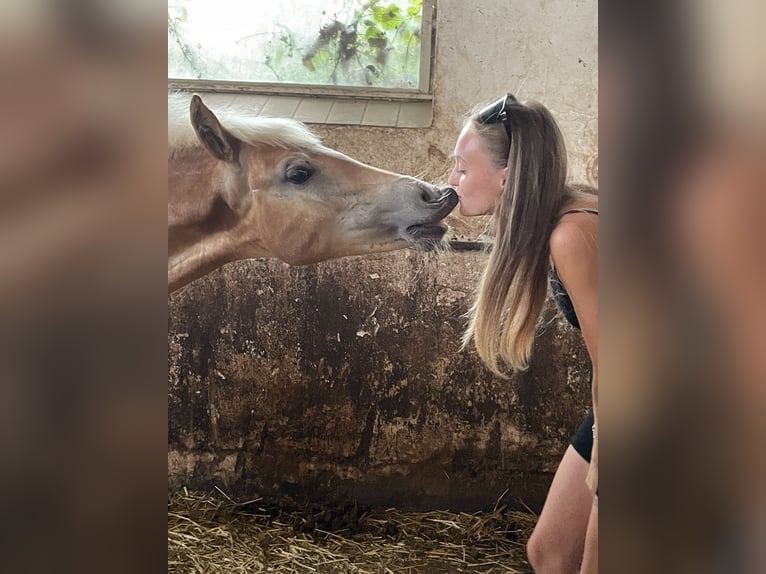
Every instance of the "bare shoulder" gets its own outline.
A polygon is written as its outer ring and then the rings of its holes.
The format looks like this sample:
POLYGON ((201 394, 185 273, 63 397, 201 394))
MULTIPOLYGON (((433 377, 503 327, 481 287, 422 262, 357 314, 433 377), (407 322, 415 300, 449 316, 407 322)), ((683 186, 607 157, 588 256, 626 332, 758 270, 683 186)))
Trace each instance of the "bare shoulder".
POLYGON ((598 219, 594 215, 585 213, 577 213, 564 216, 552 232, 549 243, 551 255, 554 263, 558 268, 568 260, 594 256, 598 249, 598 219))

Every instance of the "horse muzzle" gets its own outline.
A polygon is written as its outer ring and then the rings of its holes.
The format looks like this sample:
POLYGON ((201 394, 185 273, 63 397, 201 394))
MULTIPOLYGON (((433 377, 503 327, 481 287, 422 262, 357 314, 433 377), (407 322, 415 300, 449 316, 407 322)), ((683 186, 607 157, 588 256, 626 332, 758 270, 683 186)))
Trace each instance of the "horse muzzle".
POLYGON ((459 202, 459 198, 455 189, 451 187, 444 187, 432 196, 427 202, 428 206, 432 208, 433 212, 429 215, 423 223, 427 224, 431 223, 435 223, 443 219, 456 207, 459 202))
POLYGON ((441 240, 448 229, 447 225, 441 222, 456 206, 459 201, 457 194, 454 188, 450 187, 444 187, 427 202, 434 210, 424 222, 407 227, 408 236, 412 239, 418 242, 435 242, 441 240))

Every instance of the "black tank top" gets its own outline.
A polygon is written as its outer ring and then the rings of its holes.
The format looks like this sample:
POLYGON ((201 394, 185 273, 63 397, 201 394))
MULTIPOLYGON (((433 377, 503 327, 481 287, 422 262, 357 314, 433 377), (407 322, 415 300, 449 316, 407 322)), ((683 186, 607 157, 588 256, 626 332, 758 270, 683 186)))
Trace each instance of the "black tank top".
MULTIPOLYGON (((552 264, 549 273, 549 279, 552 295, 559 309, 570 324, 575 328, 580 329, 580 324, 570 297, 559 278, 554 266, 552 264)), ((562 216, 572 213, 588 213, 598 215, 598 210, 583 208, 585 209, 577 209, 566 211, 562 216)))

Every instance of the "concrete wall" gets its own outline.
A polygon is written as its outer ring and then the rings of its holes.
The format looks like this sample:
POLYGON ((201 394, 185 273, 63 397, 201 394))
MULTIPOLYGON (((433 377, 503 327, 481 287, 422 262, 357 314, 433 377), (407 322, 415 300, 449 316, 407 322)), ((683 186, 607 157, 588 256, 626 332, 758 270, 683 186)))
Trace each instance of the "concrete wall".
MULTIPOLYGON (((169 487, 209 488, 215 483, 237 496, 276 495, 330 502, 355 497, 363 504, 396 505, 405 508, 443 507, 473 509, 491 506, 507 488, 509 500, 539 507, 567 441, 587 409, 589 366, 579 334, 563 323, 549 306, 530 370, 507 381, 490 376, 472 352, 458 350, 470 293, 477 283, 485 256, 476 252, 428 254, 404 251, 366 258, 352 258, 294 269, 274 261, 256 260, 231 264, 175 294, 169 302, 169 487)), ((315 127, 327 144, 368 163, 437 181, 448 176, 450 155, 465 112, 476 104, 512 90, 521 100, 536 99, 551 107, 567 137, 574 178, 596 183, 596 38, 596 1, 516 2, 439 0, 434 78, 435 118, 431 129, 315 127)), ((450 222, 460 236, 476 236, 485 222, 451 216, 450 222)))

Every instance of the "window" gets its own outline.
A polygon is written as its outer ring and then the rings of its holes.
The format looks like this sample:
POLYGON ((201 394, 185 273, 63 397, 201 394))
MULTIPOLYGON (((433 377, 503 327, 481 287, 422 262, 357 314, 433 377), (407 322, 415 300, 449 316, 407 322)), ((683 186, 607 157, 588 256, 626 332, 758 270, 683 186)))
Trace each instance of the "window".
POLYGON ((415 99, 428 94, 430 81, 431 31, 434 1, 428 0, 168 0, 168 74, 171 87, 219 91, 266 93, 273 91, 312 94, 360 95, 387 94, 388 99, 397 97, 415 99))

